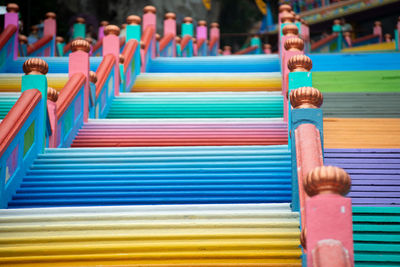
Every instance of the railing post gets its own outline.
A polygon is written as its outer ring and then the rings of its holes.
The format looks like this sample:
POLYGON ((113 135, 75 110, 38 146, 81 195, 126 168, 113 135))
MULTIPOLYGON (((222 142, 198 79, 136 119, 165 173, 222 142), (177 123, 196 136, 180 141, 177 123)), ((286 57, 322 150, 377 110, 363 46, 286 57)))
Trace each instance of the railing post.
POLYGON ((262 49, 261 46, 262 48, 260 37, 258 35, 254 35, 251 39, 250 42, 250 46, 255 46, 259 47, 254 51, 254 54, 261 54, 262 49))
POLYGON ((109 22, 107 21, 102 21, 101 20, 100 25, 98 29, 98 41, 101 41, 103 39, 104 35, 104 28, 109 25, 109 22))
POLYGON ((339 19, 335 19, 334 22, 334 24, 332 28, 333 33, 336 33, 338 35, 337 40, 337 44, 336 51, 340 52, 342 49, 343 36, 342 33, 342 27, 339 19))
POLYGON ((90 44, 85 40, 74 40, 71 45, 71 52, 69 56, 69 79, 76 73, 80 73, 84 74, 86 78, 84 90, 83 117, 84 122, 88 122, 89 102, 89 68, 90 70, 89 58, 90 44))
POLYGON ((382 43, 383 39, 382 27, 382 23, 379 21, 375 21, 374 23, 373 34, 375 35, 379 35, 379 42, 382 43))
POLYGON ((309 27, 307 23, 304 19, 300 19, 301 23, 301 36, 303 40, 305 45, 304 46, 304 52, 308 54, 311 50, 310 39, 310 34, 309 27))
MULTIPOLYGON (((142 27, 143 33, 148 26, 152 26, 156 31, 156 8, 153 6, 152 6, 148 5, 150 6, 145 6, 143 10, 144 13, 143 18, 143 23, 142 27)), ((151 48, 150 46, 151 54, 152 58, 155 58, 156 54, 156 46, 155 41, 156 43, 155 36, 156 35, 154 35, 151 42, 151 48)))
POLYGON ((51 39, 50 47, 45 49, 44 54, 46 56, 55 56, 56 42, 56 35, 57 31, 56 20, 56 14, 53 12, 47 12, 46 14, 46 18, 44 21, 44 27, 43 36, 50 35, 52 36, 52 41, 51 39))
POLYGON ((47 113, 50 126, 50 135, 48 141, 48 147, 53 148, 57 147, 57 109, 56 102, 58 98, 58 93, 54 88, 48 87, 47 92, 47 113))
POLYGON ((193 37, 193 23, 192 25, 193 19, 190 17, 185 17, 181 26, 181 35, 182 39, 185 35, 189 35, 193 37))
POLYGON ((214 22, 210 24, 210 41, 214 39, 218 40, 213 44, 213 46, 209 48, 209 54, 214 56, 218 55, 218 51, 220 43, 220 33, 219 24, 216 22, 214 22))
POLYGON ((14 45, 12 52, 12 59, 17 59, 18 55, 18 42, 19 26, 18 15, 19 7, 17 4, 13 3, 8 3, 6 9, 7 13, 4 16, 4 29, 9 25, 13 25, 17 27, 17 29, 13 37, 12 36, 14 45))
POLYGON ((202 43, 200 47, 197 45, 197 55, 202 56, 206 56, 207 54, 207 44, 206 40, 208 39, 207 28, 207 22, 204 20, 200 20, 199 22, 198 20, 198 25, 196 28, 196 34, 197 44, 202 43), (205 40, 201 43, 200 40, 205 40))
POLYGON ((57 55, 61 57, 65 55, 64 54, 63 52, 65 44, 64 39, 64 38, 59 36, 57 37, 56 38, 56 43, 57 55))
MULTIPOLYGON (((281 21, 279 22, 281 22, 279 30, 279 48, 278 46, 279 51, 278 51, 281 56, 284 41, 283 38, 283 28, 288 24, 292 25, 294 21, 294 17, 291 13, 287 12, 282 12, 284 13, 280 15, 281 21)), ((297 30, 297 35, 298 33, 298 28, 297 30)), ((296 27, 297 29, 297 26, 296 27)))
MULTIPOLYGON (((141 38, 141 25, 140 27, 141 22, 141 18, 139 16, 133 15, 129 15, 126 20, 128 25, 127 24, 126 31, 126 42, 127 44, 129 40, 133 39, 137 41, 140 44, 141 38)), ((134 54, 135 60, 135 69, 136 75, 140 73, 141 66, 141 62, 140 47, 141 46, 139 45, 135 52, 135 56, 134 54)))
POLYGON ((115 60, 114 66, 115 74, 114 79, 115 79, 114 83, 115 85, 114 90, 115 88, 114 94, 115 96, 119 95, 120 82, 119 65, 120 43, 119 36, 120 30, 118 26, 114 25, 108 25, 104 30, 105 37, 103 39, 103 56, 108 55, 106 54, 111 54, 114 56, 115 60))
POLYGON ((77 17, 75 23, 73 26, 73 40, 75 40, 77 38, 82 38, 84 39, 86 35, 85 19, 81 17, 77 17))
POLYGON ((272 52, 271 45, 269 44, 264 44, 263 49, 264 53, 267 54, 272 54, 272 52))
POLYGON ((176 17, 175 13, 169 12, 165 14, 164 27, 164 36, 166 36, 169 34, 173 34, 174 37, 171 42, 172 42, 172 55, 168 54, 168 56, 176 57, 176 40, 175 40, 177 28, 176 30, 176 17))
MULTIPOLYGON (((279 28, 278 37, 278 43, 279 45, 281 43, 281 39, 282 33, 281 34, 282 24, 282 17, 287 16, 285 15, 290 14, 290 12, 292 9, 293 8, 289 5, 287 4, 283 4, 279 6, 278 23, 278 30, 279 28)), ((280 53, 280 46, 278 46, 278 53, 280 53)))
POLYGON ((232 54, 231 51, 231 46, 226 45, 225 47, 224 45, 224 49, 222 54, 225 55, 231 55, 232 54))
POLYGON ((40 91, 42 95, 41 105, 39 117, 38 126, 35 133, 36 136, 42 136, 42 138, 38 138, 38 142, 37 146, 42 153, 45 147, 45 136, 47 116, 47 80, 46 75, 48 71, 48 64, 44 60, 37 58, 30 58, 24 62, 23 66, 23 70, 25 74, 22 78, 21 85, 21 92, 23 92, 32 89, 36 89, 40 91))
POLYGON ((345 170, 332 166, 321 166, 311 170, 303 181, 305 192, 311 197, 307 200, 305 209, 306 213, 306 219, 305 223, 307 231, 306 233, 307 261, 307 266, 312 267, 337 266, 354 266, 353 232, 352 225, 352 208, 351 199, 344 197, 349 191, 351 186, 351 181, 350 177, 345 170))

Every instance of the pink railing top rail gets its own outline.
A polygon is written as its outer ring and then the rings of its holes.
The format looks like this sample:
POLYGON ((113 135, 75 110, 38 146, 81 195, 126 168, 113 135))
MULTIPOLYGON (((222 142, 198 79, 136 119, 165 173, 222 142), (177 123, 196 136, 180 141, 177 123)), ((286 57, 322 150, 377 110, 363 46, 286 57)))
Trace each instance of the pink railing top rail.
POLYGON ((52 40, 53 36, 49 35, 45 35, 47 36, 44 36, 36 42, 31 45, 28 46, 27 51, 28 55, 36 51, 41 48, 47 44, 52 40))
POLYGON ((61 117, 70 105, 78 93, 80 89, 84 84, 86 79, 84 74, 82 73, 75 73, 75 74, 71 76, 66 84, 62 89, 59 94, 58 99, 56 103, 57 111, 57 119, 60 119, 61 117))

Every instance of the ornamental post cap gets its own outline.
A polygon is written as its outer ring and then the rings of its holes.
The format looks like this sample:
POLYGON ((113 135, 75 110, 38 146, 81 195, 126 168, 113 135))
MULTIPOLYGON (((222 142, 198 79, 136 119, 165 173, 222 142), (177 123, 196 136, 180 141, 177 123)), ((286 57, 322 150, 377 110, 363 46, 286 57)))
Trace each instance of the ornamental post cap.
POLYGON ((47 90, 47 99, 53 102, 56 102, 58 98, 58 93, 54 88, 50 87, 48 87, 47 90))
POLYGON ((223 50, 222 49, 218 49, 218 53, 221 54, 223 53, 223 50))
POLYGON ((192 23, 193 21, 194 20, 190 17, 185 17, 183 20, 184 23, 192 23))
POLYGON ((334 25, 340 25, 341 23, 341 21, 339 19, 335 19, 334 21, 334 25))
POLYGON ((161 38, 160 34, 156 33, 155 36, 156 40, 159 41, 161 40, 161 38))
POLYGON ((43 75, 47 74, 48 70, 48 66, 47 62, 42 59, 38 58, 30 58, 24 62, 23 66, 23 70, 26 75, 36 74, 43 75))
POLYGON ((296 13, 295 18, 295 22, 301 22, 301 18, 299 14, 298 16, 296 13))
POLYGON ((100 26, 106 27, 105 26, 109 25, 109 22, 104 20, 100 22, 100 26))
POLYGON ((176 35, 175 40, 178 44, 179 43, 181 42, 181 37, 177 36, 176 35))
POLYGON ((224 50, 231 50, 231 46, 227 45, 225 47, 224 45, 224 50))
POLYGON ((219 28, 219 24, 220 23, 214 22, 210 24, 210 27, 213 28, 219 28))
POLYGON ((392 41, 391 38, 391 34, 387 33, 384 35, 384 37, 386 42, 391 42, 392 41))
POLYGON ((77 24, 85 24, 85 19, 82 17, 77 17, 75 21, 77 24))
POLYGON ((88 41, 83 39, 77 39, 79 40, 74 40, 71 44, 71 51, 74 52, 79 51, 83 51, 87 53, 89 53, 90 49, 90 45, 88 41))
POLYGON ((46 19, 56 19, 56 13, 52 12, 47 12, 45 15, 46 19))
POLYGON ((301 38, 295 37, 294 37, 286 40, 284 44, 284 48, 288 51, 303 51, 304 47, 304 42, 301 38))
POLYGON ((126 20, 126 22, 130 25, 140 25, 141 23, 141 18, 139 16, 135 15, 129 15, 126 20))
POLYGON ((281 23, 293 23, 294 21, 294 15, 290 13, 286 13, 285 11, 281 17, 281 23))
POLYGON ((206 26, 207 24, 208 23, 204 20, 199 20, 197 24, 199 25, 197 26, 206 26))
POLYGON ((269 44, 264 44, 264 49, 270 49, 273 47, 269 44))
POLYGON ((303 185, 306 192, 310 197, 320 194, 338 194, 343 196, 347 194, 351 187, 351 180, 349 175, 346 171, 341 168, 334 166, 321 166, 315 168, 308 173, 306 178, 303 182, 303 185))
POLYGON ((89 71, 89 80, 90 82, 95 84, 97 81, 97 76, 96 72, 92 71, 89 71))
POLYGON ((379 21, 375 21, 374 24, 376 26, 380 26, 383 24, 379 21))
POLYGON ((57 36, 56 39, 56 43, 63 43, 64 42, 64 38, 60 36, 57 36))
POLYGON ((27 44, 28 42, 28 40, 26 36, 21 34, 19 34, 18 39, 20 44, 27 44))
POLYGON ((288 67, 291 73, 292 72, 309 72, 312 68, 312 62, 310 58, 308 56, 304 55, 295 55, 290 58, 288 62, 288 67))
POLYGON ((286 25, 282 28, 282 31, 283 35, 288 36, 297 36, 298 34, 298 28, 295 24, 291 23, 286 25))
POLYGON ((165 14, 165 19, 171 19, 176 20, 176 14, 172 12, 169 12, 165 14))
POLYGON ((294 109, 307 108, 318 108, 322 105, 323 101, 323 96, 321 92, 317 89, 312 87, 301 87, 291 91, 289 96, 291 105, 294 109))
POLYGON ((120 64, 124 64, 125 58, 126 57, 122 54, 119 54, 119 62, 120 64))
POLYGON ((283 4, 279 6, 279 13, 284 12, 290 12, 292 9, 293 8, 289 5, 287 4, 283 4))
POLYGON ((6 11, 10 13, 17 13, 19 11, 19 7, 18 4, 14 3, 8 3, 6 7, 6 11))
POLYGON ((109 35, 114 35, 119 36, 120 32, 120 28, 116 25, 107 25, 104 29, 104 33, 106 36, 109 35))
POLYGON ((150 12, 151 13, 156 14, 156 8, 154 7, 155 6, 149 5, 144 7, 143 11, 145 14, 150 12))
POLYGON ((291 14, 295 17, 296 15, 296 13, 292 10, 288 12, 291 14))

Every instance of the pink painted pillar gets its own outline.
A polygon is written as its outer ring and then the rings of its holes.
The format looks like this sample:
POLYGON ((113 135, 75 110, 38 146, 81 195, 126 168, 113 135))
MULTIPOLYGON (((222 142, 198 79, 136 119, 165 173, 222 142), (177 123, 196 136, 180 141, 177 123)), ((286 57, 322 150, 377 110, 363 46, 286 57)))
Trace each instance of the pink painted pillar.
MULTIPOLYGON (((219 24, 215 22, 213 23, 211 23, 210 28, 211 26, 210 31, 210 40, 215 39, 213 38, 217 38, 217 41, 218 39, 216 46, 218 50, 219 48, 220 33, 219 24)), ((218 52, 217 53, 218 55, 218 52)))
MULTIPOLYGON (((147 27, 150 26, 154 27, 155 30, 156 28, 156 8, 153 6, 145 6, 143 10, 144 14, 143 17, 142 32, 144 32, 147 27)), ((153 59, 156 55, 155 34, 152 38, 152 45, 150 49, 151 49, 152 53, 152 57, 153 59)))
POLYGON ((98 41, 101 41, 103 39, 104 35, 104 29, 108 24, 109 26, 109 22, 107 21, 102 21, 101 20, 100 25, 98 29, 98 41))
POLYGON ((269 44, 264 44, 264 49, 263 50, 265 54, 272 54, 271 45, 269 44))
POLYGON ((88 122, 89 100, 89 89, 90 91, 89 82, 89 68, 90 70, 89 58, 90 44, 85 40, 74 40, 71 45, 71 49, 72 53, 70 53, 69 58, 69 78, 76 73, 82 73, 86 76, 84 91, 84 111, 83 109, 84 122, 88 122))
POLYGON ((57 32, 56 23, 56 14, 52 12, 48 12, 47 14, 46 12, 46 18, 44 21, 44 27, 43 36, 50 35, 52 36, 51 47, 47 48, 44 52, 46 57, 47 56, 53 56, 55 55, 56 43, 55 41, 57 32))
POLYGON ((55 148, 57 145, 57 119, 56 112, 57 114, 56 102, 49 100, 47 100, 47 104, 48 116, 52 133, 52 134, 49 138, 49 147, 51 148, 55 148))
POLYGON ((13 60, 17 59, 18 55, 18 41, 19 27, 18 12, 19 8, 18 5, 14 4, 8 4, 6 10, 8 11, 7 12, 4 17, 4 28, 5 28, 9 25, 15 25, 17 28, 17 30, 13 37, 14 39, 13 60))
POLYGON ((103 56, 110 54, 111 54, 115 57, 114 70, 115 88, 114 95, 117 96, 119 95, 120 87, 120 76, 119 63, 120 45, 120 41, 119 37, 120 31, 119 27, 115 25, 108 25, 104 30, 105 37, 104 35, 103 40, 103 56))
POLYGON ((224 49, 222 54, 225 55, 231 55, 231 46, 224 46, 224 49))
POLYGON ((380 21, 375 21, 374 27, 373 30, 373 34, 378 35, 379 35, 379 42, 381 43, 383 40, 382 28, 381 23, 380 21))
POLYGON ((176 39, 175 41, 177 27, 176 24, 176 17, 175 13, 170 12, 165 15, 164 26, 164 36, 167 36, 168 34, 172 34, 174 37, 172 41, 172 56, 175 57, 176 57, 176 39))
POLYGON ((198 40, 203 39, 207 40, 207 25, 205 21, 203 20, 202 20, 198 22, 198 25, 196 29, 196 37, 198 40))

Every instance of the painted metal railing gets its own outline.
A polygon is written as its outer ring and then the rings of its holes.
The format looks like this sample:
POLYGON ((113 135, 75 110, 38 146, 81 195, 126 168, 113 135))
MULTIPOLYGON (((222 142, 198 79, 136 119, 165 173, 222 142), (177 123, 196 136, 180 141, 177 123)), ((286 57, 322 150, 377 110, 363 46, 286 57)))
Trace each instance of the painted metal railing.
POLYGON ((96 88, 96 103, 95 114, 96 118, 105 118, 111 105, 112 100, 114 97, 114 90, 115 67, 114 69, 115 62, 114 55, 109 54, 104 56, 102 61, 99 67, 96 72, 97 77, 96 88))
POLYGON ((140 65, 136 63, 140 62, 140 50, 138 42, 133 39, 127 42, 121 55, 124 57, 124 61, 122 70, 124 79, 121 88, 120 87, 121 92, 129 92, 131 89, 136 79, 136 76, 140 74, 140 65))
POLYGON ((160 56, 165 57, 173 57, 175 49, 176 49, 174 44, 175 42, 175 36, 171 33, 169 33, 161 39, 159 46, 160 54, 160 56))
POLYGON ((13 59, 13 52, 15 40, 13 39, 17 38, 16 31, 17 33, 17 27, 14 25, 8 25, 2 33, 1 32, 0 39, 0 72, 4 72, 4 71, 6 67, 6 63, 13 59))

